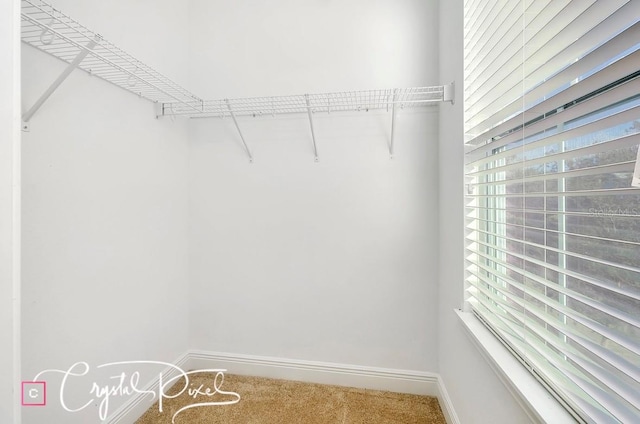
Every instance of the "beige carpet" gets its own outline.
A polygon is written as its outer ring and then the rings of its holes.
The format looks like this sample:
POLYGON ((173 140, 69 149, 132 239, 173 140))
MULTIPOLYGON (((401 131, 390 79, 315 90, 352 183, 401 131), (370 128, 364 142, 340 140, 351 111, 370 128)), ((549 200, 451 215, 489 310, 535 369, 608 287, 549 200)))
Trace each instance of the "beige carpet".
MULTIPOLYGON (((220 390, 239 394, 241 399, 238 403, 230 405, 203 406, 187 409, 179 413, 175 419, 175 424, 209 424, 213 423, 272 424, 278 423, 329 424, 446 424, 445 420, 436 398, 430 397, 307 383, 232 375, 225 375, 223 384, 219 386, 220 390)), ((234 400, 234 396, 217 393, 213 396, 190 396, 187 391, 174 399, 164 399, 162 414, 156 402, 135 424, 170 424, 173 416, 180 408, 196 403, 217 401, 234 400)), ((202 373, 192 375, 189 382, 193 394, 198 387, 203 393, 208 386, 214 392, 214 375, 202 373)), ((178 383, 168 393, 173 394, 184 387, 184 383, 178 383)))

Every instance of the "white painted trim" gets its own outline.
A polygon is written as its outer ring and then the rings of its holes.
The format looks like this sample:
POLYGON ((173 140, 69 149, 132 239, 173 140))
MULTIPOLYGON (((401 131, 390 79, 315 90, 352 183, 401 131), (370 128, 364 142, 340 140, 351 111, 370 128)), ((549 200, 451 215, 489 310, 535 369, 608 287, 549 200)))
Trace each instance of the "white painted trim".
MULTIPOLYGON (((311 361, 295 360, 270 357, 202 351, 195 350, 184 354, 173 364, 185 371, 204 369, 226 369, 227 373, 332 385, 433 396, 437 397, 448 424, 460 424, 443 382, 438 374, 420 371, 392 369, 311 361)), ((143 393, 132 397, 104 422, 104 424, 126 424, 133 423, 151 407, 156 399, 143 393)), ((168 367, 163 373, 163 379, 167 380, 177 375, 178 370, 168 367)), ((157 392, 158 377, 143 389, 157 392)))
MULTIPOLYGON (((129 424, 133 423, 139 418, 157 401, 157 397, 152 397, 144 391, 152 391, 158 394, 159 380, 159 375, 142 389, 142 392, 130 398, 119 408, 113 414, 103 421, 103 424, 129 424)), ((175 361, 172 364, 183 370, 188 369, 189 356, 189 352, 183 354, 175 361)), ((163 381, 168 381, 172 378, 177 376, 179 372, 176 368, 168 367, 161 372, 163 381)))
POLYGON ((21 190, 20 186, 21 166, 21 59, 20 15, 21 5, 20 0, 9 0, 0 4, 0 15, 2 62, 2 81, 0 85, 0 166, 1 171, 0 192, 0 293, 3 302, 0 306, 5 312, 0 343, 3 361, 2 365, 3 377, 1 384, 4 398, 0 399, 0 421, 10 423, 19 424, 21 420, 21 330, 20 294, 21 290, 21 190))
MULTIPOLYGON (((15 387, 14 402, 14 419, 16 423, 22 423, 22 406, 18 402, 22 395, 17 388, 21 387, 22 373, 22 348, 21 317, 22 264, 22 240, 21 236, 22 232, 22 204, 21 177, 22 173, 21 126, 21 41, 17 38, 13 54, 15 66, 14 87, 16 87, 14 95, 14 102, 15 106, 13 120, 14 126, 13 133, 13 187, 12 192, 13 202, 13 221, 12 236, 13 244, 12 248, 13 258, 12 272, 13 288, 13 325, 14 367, 13 374, 15 387)), ((21 3, 15 0, 14 3, 16 35, 21 25, 20 18, 21 3)))
POLYGON ((558 424, 575 424, 576 420, 572 416, 525 368, 491 332, 471 313, 455 310, 464 326, 471 340, 505 386, 533 422, 538 422, 558 424))
POLYGON ((460 421, 454 408, 453 403, 444 384, 444 382, 440 376, 438 376, 438 388, 439 392, 438 396, 438 400, 442 411, 448 424, 460 424, 460 421))
POLYGON ((247 375, 270 378, 283 379, 313 383, 334 385, 433 396, 439 396, 438 374, 418 371, 391 369, 342 364, 297 360, 269 357, 202 351, 190 351, 189 369, 216 368, 226 369, 229 374, 247 375))

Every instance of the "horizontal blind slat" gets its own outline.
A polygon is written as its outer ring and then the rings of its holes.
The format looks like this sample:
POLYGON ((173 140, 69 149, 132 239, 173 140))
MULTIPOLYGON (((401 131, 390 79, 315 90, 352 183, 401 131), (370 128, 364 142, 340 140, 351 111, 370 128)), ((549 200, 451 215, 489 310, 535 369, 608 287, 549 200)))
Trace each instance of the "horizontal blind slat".
MULTIPOLYGON (((634 66, 640 59, 640 51, 637 50, 599 71, 583 79, 579 83, 571 84, 557 93, 546 98, 538 103, 534 101, 542 97, 530 97, 531 101, 524 108, 527 115, 533 117, 538 113, 543 114, 553 109, 559 108, 576 99, 586 95, 600 88, 625 77, 638 69, 634 66)), ((482 113, 478 112, 478 118, 473 121, 468 121, 467 125, 472 127, 467 134, 477 134, 493 128, 494 123, 500 123, 504 120, 510 120, 514 117, 520 117, 523 109, 522 98, 509 96, 508 92, 495 101, 495 112, 482 113)), ((516 86, 510 90, 516 93, 520 88, 516 86)), ((520 124, 516 121, 515 126, 520 124)))
POLYGON ((464 9, 475 17, 471 25, 466 17, 464 50, 465 216, 464 260, 469 305, 486 324, 574 415, 588 422, 631 422, 640 415, 640 316, 634 312, 640 304, 640 266, 634 258, 640 257, 640 190, 631 186, 640 137, 640 1, 624 0, 570 2, 527 0, 510 5, 471 1, 484 7, 482 14, 464 9))
MULTIPOLYGON (((620 31, 620 28, 627 28, 637 21, 637 17, 640 16, 640 3, 636 1, 629 1, 617 11, 611 15, 596 28, 573 42, 565 51, 570 60, 565 60, 561 63, 557 63, 557 57, 549 61, 544 65, 552 70, 544 73, 549 76, 556 70, 565 68, 567 64, 574 62, 576 58, 581 57, 587 52, 593 49, 593 47, 601 44, 603 40, 607 40, 611 38, 620 31)), ((501 128, 495 128, 489 133, 480 136, 483 138, 489 139, 507 130, 516 126, 513 123, 523 122, 521 117, 517 116, 511 120, 500 125, 501 128)), ((531 78, 535 80, 536 76, 532 74, 531 78)), ((469 86, 464 89, 469 90, 469 86)), ((477 144, 477 142, 472 142, 472 144, 477 144)))
MULTIPOLYGON (((640 268, 601 259, 594 256, 590 256, 574 252, 568 249, 560 249, 550 246, 543 245, 536 243, 511 237, 499 235, 491 232, 477 229, 474 230, 474 232, 492 236, 510 242, 520 243, 526 246, 537 248, 552 252, 564 254, 571 257, 587 260, 598 264, 638 273, 640 278, 640 268)), ((465 238, 471 242, 478 242, 469 235, 465 238)), ((539 230, 539 229, 531 226, 531 229, 539 230)), ((637 298, 640 302, 640 292, 637 298)))
MULTIPOLYGON (((563 405, 568 404, 574 408, 584 411, 588 411, 591 422, 611 422, 612 417, 602 409, 595 406, 583 398, 582 394, 583 382, 580 381, 576 382, 575 374, 566 374, 566 367, 556 361, 551 361, 541 353, 536 350, 532 350, 529 345, 512 333, 508 333, 507 327, 499 327, 499 329, 494 331, 499 333, 503 337, 506 335, 512 337, 506 337, 506 343, 512 346, 512 350, 520 353, 516 356, 523 359, 522 352, 527 352, 526 359, 521 361, 530 369, 535 369, 534 376, 538 377, 542 375, 548 376, 553 370, 548 369, 551 366, 559 371, 561 376, 566 378, 572 384, 570 385, 565 382, 558 382, 554 377, 550 382, 547 377, 543 379, 546 384, 554 388, 553 395, 557 393, 572 394, 570 398, 562 397, 561 400, 563 405), (550 366, 545 365, 548 360, 550 366), (561 390, 557 390, 559 385, 561 390), (541 374, 540 370, 544 370, 541 374)), ((496 317, 492 313, 491 309, 480 303, 475 303, 471 302, 475 312, 481 316, 485 322, 495 325, 502 322, 502 317, 497 317, 499 321, 489 319, 496 317)), ((569 410, 570 413, 574 414, 573 410, 569 410)))
MULTIPOLYGON (((627 80, 630 76, 634 77, 638 75, 637 70, 632 69, 631 66, 635 61, 640 60, 640 53, 637 51, 632 54, 614 63, 607 68, 608 72, 604 73, 599 72, 582 81, 581 84, 575 84, 564 90, 552 96, 540 103, 528 108, 524 114, 514 109, 520 108, 521 104, 514 103, 508 107, 512 107, 513 111, 506 113, 505 122, 499 121, 494 129, 497 129, 496 134, 500 134, 506 131, 520 126, 524 115, 531 119, 541 117, 548 113, 570 105, 578 98, 589 95, 591 93, 598 92, 599 88, 621 81, 627 80)), ((473 132, 468 132, 469 144, 484 142, 486 141, 485 134, 478 136, 471 136, 473 132)))
POLYGON ((493 25, 496 17, 501 15, 507 7, 513 7, 518 6, 516 2, 508 1, 510 2, 485 2, 481 12, 474 21, 470 23, 467 33, 468 35, 464 41, 465 62, 470 63, 476 62, 474 60, 483 48, 492 37, 491 32, 483 30, 485 28, 496 28, 497 26, 493 25))
MULTIPOLYGON (((613 243, 619 243, 628 245, 631 247, 640 246, 640 241, 637 242, 629 240, 608 238, 575 233, 550 229, 542 229, 538 227, 528 226, 515 223, 506 223, 502 221, 498 221, 475 217, 465 218, 469 221, 482 221, 488 224, 500 224, 520 228, 524 231, 529 230, 541 230, 558 235, 584 238, 597 241, 603 241, 613 243)), ((572 213, 552 211, 531 211, 533 210, 526 211, 520 210, 520 212, 531 212, 543 214, 559 214, 573 216, 586 216, 593 215, 593 213, 572 213)), ((471 226, 470 228, 471 223, 467 223, 466 229, 469 231, 475 231, 471 226)), ((640 215, 629 216, 629 218, 640 218, 640 215)), ((479 207, 473 209, 484 209, 479 207)))
MULTIPOLYGON (((634 412, 627 407, 619 405, 626 403, 625 399, 637 400, 638 395, 626 384, 619 379, 615 379, 598 370, 587 361, 565 348, 560 344, 554 342, 553 338, 546 338, 545 341, 552 344, 554 348, 569 358, 573 363, 573 375, 583 378, 590 377, 592 387, 598 388, 598 390, 590 390, 592 394, 598 401, 602 405, 609 409, 615 411, 616 415, 627 418, 632 417, 634 412), (607 395, 598 384, 594 384, 594 380, 605 385, 613 395, 607 395), (597 375, 604 376, 606 380, 599 379, 597 375), (624 396, 620 397, 621 392, 624 396)), ((536 328, 536 324, 527 318, 526 314, 523 314, 516 309, 511 308, 507 303, 502 302, 503 307, 510 308, 510 314, 514 317, 521 323, 523 327, 539 337, 544 338, 543 334, 536 328)), ((547 346, 527 340, 527 346, 537 346, 536 351, 541 352, 547 346)), ((564 370, 564 376, 570 376, 566 373, 570 368, 566 366, 564 361, 557 361, 558 369, 564 370)), ((485 292, 489 296, 495 301, 501 302, 501 300, 497 297, 485 292)), ((547 353, 543 355, 546 358, 553 357, 547 353)), ((531 312, 534 308, 528 308, 526 312, 531 312)), ((524 302, 516 301, 523 307, 524 302)), ((590 386, 580 386, 584 388, 590 389, 590 386)))
MULTIPOLYGON (((556 172, 523 177, 515 176, 511 178, 506 178, 502 180, 489 182, 478 182, 468 183, 469 188, 483 188, 519 182, 523 184, 525 183, 543 181, 553 181, 561 179, 567 179, 605 174, 618 173, 633 173, 635 165, 635 161, 624 161, 626 162, 615 163, 584 168, 574 169, 562 172, 556 172)), ((556 192, 557 195, 562 195, 562 192, 556 192)))
POLYGON ((552 46, 556 49, 564 49, 563 39, 568 43, 578 37, 566 34, 577 22, 579 29, 572 32, 586 32, 599 23, 604 19, 603 14, 596 14, 586 23, 580 22, 584 17, 584 11, 592 8, 595 0, 577 2, 553 1, 536 14, 533 22, 528 22, 523 37, 527 39, 523 48, 521 39, 514 39, 512 48, 508 47, 500 50, 496 49, 497 57, 486 57, 487 66, 479 69, 476 73, 470 72, 465 80, 470 85, 476 85, 477 89, 469 92, 465 105, 467 111, 476 106, 481 108, 486 104, 491 104, 495 98, 503 96, 511 88, 521 83, 523 73, 527 81, 534 70, 526 70, 528 63, 544 63, 549 60, 554 51, 544 46, 552 46), (502 60, 503 56, 508 59, 502 60))
MULTIPOLYGON (((497 13, 492 14, 493 20, 483 27, 491 29, 493 31, 480 31, 477 37, 472 34, 468 40, 465 40, 464 56, 464 60, 468 65, 464 68, 469 71, 471 66, 478 66, 476 58, 492 49, 502 37, 501 32, 506 32, 508 28, 504 25, 498 25, 495 23, 504 22, 515 22, 519 19, 518 3, 513 1, 503 2, 497 13)), ((499 6, 498 1, 494 5, 499 6)))
MULTIPOLYGON (((625 337, 614 330, 609 328, 590 318, 576 314, 572 314, 571 318, 588 328, 606 338, 611 340, 627 349, 637 355, 640 355, 640 343, 625 337)), ((573 298, 576 294, 560 286, 552 284, 536 275, 521 269, 516 269, 515 272, 523 276, 546 286, 550 289, 557 291, 569 297, 573 298)), ((514 279, 500 274, 499 278, 513 285, 518 283, 514 279)), ((507 267, 508 264, 495 258, 491 258, 485 255, 481 255, 488 259, 507 267)), ((480 266, 477 262, 471 265, 480 266)), ((478 254, 476 251, 472 253, 478 254)))
MULTIPOLYGON (((497 252, 526 261, 565 276, 574 278, 591 285, 596 288, 601 289, 624 296, 637 301, 640 300, 640 293, 635 291, 611 285, 575 271, 569 270, 560 266, 544 262, 529 256, 515 252, 494 244, 476 240, 475 243, 482 245, 497 252)), ((639 329, 640 329, 640 318, 624 313, 600 302, 590 299, 585 296, 577 294, 570 296, 593 308, 604 312, 639 329)), ((507 264, 507 268, 517 272, 520 270, 527 272, 526 270, 512 265, 507 264)), ((483 257, 483 253, 475 252, 483 257)), ((548 283, 540 283, 546 285, 548 283)))
MULTIPOLYGON (((640 383, 640 369, 621 357, 614 355, 609 351, 598 349, 598 357, 603 361, 615 368, 623 374, 640 383)), ((557 320, 550 319, 549 314, 540 312, 534 308, 527 307, 527 311, 533 311, 538 319, 543 321, 557 331, 578 344, 591 347, 595 343, 584 342, 587 340, 576 332, 569 326, 557 320)), ((528 291, 527 295, 534 297, 540 302, 553 309, 561 314, 570 318, 576 314, 570 308, 564 307, 557 302, 549 302, 550 299, 535 292, 528 291)), ((526 303, 513 294, 507 291, 496 288, 497 291, 507 298, 524 308, 526 303)), ((478 286, 477 284, 472 283, 474 287, 479 288, 484 294, 489 294, 487 290, 478 286)), ((527 288, 520 284, 512 285, 525 292, 527 288)), ((506 306, 509 305, 493 295, 493 299, 506 306)), ((481 278, 488 286, 492 287, 491 282, 484 277, 481 278)), ((564 353, 568 353, 562 347, 556 347, 560 350, 564 350, 564 353)))
POLYGON ((467 198, 488 199, 492 199, 499 198, 503 199, 516 198, 532 198, 565 197, 579 197, 602 196, 610 196, 631 195, 640 196, 640 193, 637 188, 617 188, 615 189, 602 189, 584 190, 564 191, 560 193, 556 192, 543 192, 521 193, 475 194, 467 194, 467 198))
POLYGON ((595 154, 602 152, 634 147, 640 144, 640 133, 623 136, 606 142, 591 145, 567 151, 547 155, 543 157, 484 170, 466 173, 466 177, 476 177, 503 172, 511 171, 515 169, 520 169, 525 165, 529 166, 542 164, 555 161, 567 160, 577 156, 583 156, 595 154))
POLYGON ((616 104, 626 100, 630 100, 636 96, 630 96, 631 93, 640 93, 640 75, 623 83, 610 90, 597 94, 592 97, 573 106, 559 110, 548 111, 538 120, 535 123, 527 125, 524 129, 519 129, 490 142, 473 146, 466 155, 467 159, 467 163, 473 163, 484 158, 488 154, 511 143, 519 141, 548 130, 564 123, 568 122, 592 112, 594 108, 598 108, 603 104, 616 104))

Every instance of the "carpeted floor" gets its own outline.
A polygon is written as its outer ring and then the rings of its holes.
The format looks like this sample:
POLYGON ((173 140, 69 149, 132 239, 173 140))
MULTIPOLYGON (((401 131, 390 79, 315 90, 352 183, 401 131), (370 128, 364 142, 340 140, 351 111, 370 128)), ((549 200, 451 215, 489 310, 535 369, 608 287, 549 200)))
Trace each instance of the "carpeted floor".
MULTIPOLYGON (((186 409, 175 415, 175 424, 210 424, 214 423, 237 424, 369 424, 447 424, 436 398, 430 397, 316 384, 233 375, 225 375, 223 383, 216 386, 222 391, 237 393, 242 399, 235 404, 202 406, 186 409)), ((164 399, 162 414, 157 401, 135 424, 170 424, 175 413, 183 407, 197 403, 233 401, 237 399, 234 395, 215 393, 214 374, 192 374, 189 383, 191 397, 187 389, 175 399, 164 399), (209 387, 214 396, 198 395, 197 388, 204 394, 209 387)), ((168 393, 175 394, 184 387, 184 382, 179 382, 168 393)))

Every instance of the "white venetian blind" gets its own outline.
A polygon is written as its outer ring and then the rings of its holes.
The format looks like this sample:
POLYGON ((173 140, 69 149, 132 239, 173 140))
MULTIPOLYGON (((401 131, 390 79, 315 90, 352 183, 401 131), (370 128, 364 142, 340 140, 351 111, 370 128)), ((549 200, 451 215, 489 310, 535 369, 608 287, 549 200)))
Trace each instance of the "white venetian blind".
POLYGON ((476 314, 551 391, 579 421, 594 423, 640 423, 640 190, 633 181, 640 140, 640 0, 465 0, 465 57, 466 215, 467 300, 476 314))

